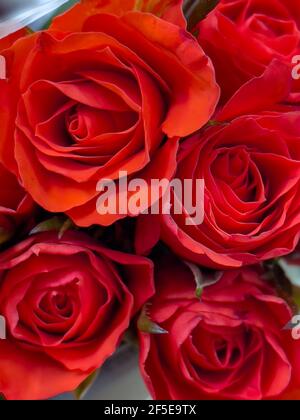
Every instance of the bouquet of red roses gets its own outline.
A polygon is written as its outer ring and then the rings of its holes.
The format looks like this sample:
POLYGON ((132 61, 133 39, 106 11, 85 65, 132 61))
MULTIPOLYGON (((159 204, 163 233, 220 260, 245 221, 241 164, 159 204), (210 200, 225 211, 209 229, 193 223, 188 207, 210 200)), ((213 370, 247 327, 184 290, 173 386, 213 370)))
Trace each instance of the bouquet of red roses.
POLYGON ((0 39, 0 394, 6 399, 44 399, 83 387, 128 336, 139 346, 141 374, 154 400, 237 400, 300 399, 300 257, 298 244, 300 237, 300 10, 297 0, 82 0, 55 17, 41 32, 24 28, 0 39))

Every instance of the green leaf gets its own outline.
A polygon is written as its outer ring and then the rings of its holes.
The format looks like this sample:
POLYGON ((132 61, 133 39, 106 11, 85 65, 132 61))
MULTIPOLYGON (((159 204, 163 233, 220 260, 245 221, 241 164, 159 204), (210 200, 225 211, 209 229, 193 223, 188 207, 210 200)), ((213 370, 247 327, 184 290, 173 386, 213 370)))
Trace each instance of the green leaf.
POLYGON ((55 216, 51 218, 44 221, 40 223, 31 230, 30 235, 36 234, 39 233, 53 231, 57 231, 58 233, 58 238, 61 239, 66 231, 76 227, 72 221, 64 216, 55 216))
POLYGON ((96 378, 97 379, 99 372, 99 370, 97 370, 91 374, 86 380, 82 382, 79 386, 74 392, 75 397, 77 400, 81 400, 86 394, 90 389, 95 382, 96 378))
POLYGON ((225 126, 229 125, 229 123, 223 121, 211 120, 209 121, 208 122, 205 127, 206 128, 212 127, 225 126))
POLYGON ((186 266, 190 269, 194 277, 194 278, 196 285, 196 289, 195 294, 197 298, 201 299, 203 292, 204 288, 215 284, 219 281, 223 274, 223 272, 215 271, 210 271, 202 269, 198 266, 192 263, 185 261, 183 261, 186 266))
POLYGON ((60 229, 59 231, 58 238, 61 240, 65 232, 66 232, 71 229, 76 228, 76 227, 71 219, 67 219, 63 224, 60 229))
POLYGON ((31 230, 30 235, 33 235, 39 233, 51 231, 60 231, 61 228, 64 223, 64 221, 61 217, 57 216, 55 216, 51 218, 44 221, 40 223, 31 230))
POLYGON ((203 279, 202 273, 199 267, 196 265, 186 261, 183 262, 188 266, 192 273, 193 274, 196 285, 196 291, 195 293, 196 297, 200 299, 202 295, 203 291, 204 281, 204 277, 203 279))
POLYGON ((188 23, 188 29, 193 30, 197 24, 201 21, 206 18, 206 17, 218 4, 220 0, 188 0, 185 2, 184 9, 185 15, 187 19, 188 23))
POLYGON ((138 329, 142 332, 150 334, 167 334, 168 332, 152 321, 149 314, 148 309, 149 304, 146 304, 143 308, 137 323, 138 329))

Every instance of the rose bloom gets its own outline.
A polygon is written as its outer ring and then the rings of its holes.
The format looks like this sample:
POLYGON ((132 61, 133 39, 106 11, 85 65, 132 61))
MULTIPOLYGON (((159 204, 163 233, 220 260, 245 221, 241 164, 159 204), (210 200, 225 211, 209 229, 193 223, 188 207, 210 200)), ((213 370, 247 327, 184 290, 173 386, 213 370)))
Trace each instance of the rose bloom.
POLYGON ((5 164, 19 176, 26 189, 41 206, 50 212, 66 212, 75 223, 81 226, 96 224, 109 225, 126 215, 99 215, 96 210, 98 182, 103 179, 119 180, 119 171, 127 171, 129 177, 138 177, 148 181, 152 178, 171 178, 176 168, 176 159, 179 137, 189 135, 204 125, 213 113, 219 97, 219 92, 212 65, 194 38, 184 29, 185 24, 179 2, 140 2, 140 10, 133 11, 135 1, 114 2, 85 1, 55 20, 49 30, 21 38, 10 47, 3 50, 2 54, 6 61, 8 79, 0 82, 0 121, 2 129, 0 137, 0 156, 5 154, 5 164), (160 17, 150 13, 152 5, 160 17))
POLYGON ((16 233, 17 229, 22 229, 23 222, 27 224, 32 217, 34 210, 34 203, 30 196, 26 193, 13 174, 6 170, 0 162, 0 177, 1 181, 0 194, 0 245, 7 241, 9 239, 16 233))
POLYGON ((99 245, 83 234, 70 232, 64 235, 63 240, 57 240, 57 233, 39 234, 2 253, 0 257, 0 314, 5 317, 7 325, 7 339, 0 341, 0 392, 8 399, 44 399, 66 391, 73 390, 101 365, 116 349, 133 315, 153 293, 153 284, 152 263, 147 259, 127 254, 116 252, 99 245))
POLYGON ((294 315, 284 299, 278 297, 271 284, 266 281, 262 268, 257 266, 229 271, 225 272, 218 283, 204 288, 200 300, 195 294, 196 283, 191 270, 184 264, 171 258, 165 258, 157 270, 157 292, 148 308, 148 314, 151 320, 165 330, 165 334, 140 333, 141 352, 140 357, 141 370, 146 384, 154 399, 225 400, 300 399, 300 341, 293 340, 291 331, 283 329, 294 315))
MULTIPOLYGON (((294 56, 300 55, 300 12, 298 0, 220 0, 218 6, 198 25, 199 33, 199 41, 201 45, 213 61, 217 75, 217 81, 221 85, 223 100, 228 99, 241 85, 254 76, 260 76, 274 58, 291 65, 294 56)), ((300 104, 300 80, 295 80, 292 94, 288 100, 300 104)))
MULTIPOLYGON (((181 180, 190 179, 204 179, 205 184, 204 201, 204 220, 202 224, 187 224, 189 217, 185 211, 176 215, 173 207, 170 214, 165 214, 160 217, 161 230, 159 235, 172 249, 175 253, 188 260, 213 268, 232 268, 256 263, 290 253, 294 250, 300 235, 300 216, 299 212, 300 192, 300 111, 286 112, 277 112, 276 103, 281 101, 288 92, 284 87, 280 77, 290 70, 284 65, 274 62, 262 77, 250 81, 238 92, 218 115, 216 125, 203 130, 183 142, 178 156, 178 169, 175 177, 181 180), (272 112, 259 112, 261 108, 266 109, 268 104, 272 112), (257 94, 264 88, 264 95, 257 94)), ((157 234, 157 228, 151 227, 146 242, 150 243, 157 234)))

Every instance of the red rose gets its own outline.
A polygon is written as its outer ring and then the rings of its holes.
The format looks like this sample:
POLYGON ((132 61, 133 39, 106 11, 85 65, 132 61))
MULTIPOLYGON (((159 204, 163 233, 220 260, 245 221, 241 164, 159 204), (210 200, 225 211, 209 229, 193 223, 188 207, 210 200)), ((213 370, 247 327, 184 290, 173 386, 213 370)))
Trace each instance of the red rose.
MULTIPOLYGON (((300 112, 275 112, 276 105, 273 112, 255 113, 270 104, 284 98, 288 91, 276 76, 287 73, 287 67, 275 62, 262 77, 251 81, 242 88, 218 115, 218 121, 214 127, 210 127, 183 142, 179 153, 177 173, 174 177, 181 180, 192 179, 195 183, 197 179, 204 179, 205 184, 204 203, 205 215, 203 224, 188 224, 186 214, 174 214, 174 207, 169 215, 161 215, 161 237, 176 253, 184 258, 209 267, 219 267, 230 268, 253 264, 289 253, 294 250, 300 235, 300 216, 299 212, 300 190, 300 112), (265 89, 266 96, 257 94, 260 90, 265 89)), ((157 235, 157 229, 152 228, 153 235, 157 235)))
POLYGON ((293 316, 292 311, 284 300, 278 297, 275 291, 263 277, 263 270, 258 266, 226 272, 218 283, 204 288, 200 299, 195 296, 195 281, 191 270, 180 262, 172 259, 165 259, 157 271, 157 293, 148 308, 150 320, 167 332, 163 334, 140 333, 141 353, 140 357, 141 369, 144 379, 154 399, 186 399, 190 400, 215 399, 245 400, 278 399, 300 399, 300 341, 292 339, 292 331, 283 329, 293 316))
POLYGON ((14 175, 5 169, 0 162, 0 178, 1 182, 0 193, 0 245, 12 237, 15 232, 17 227, 20 227, 23 222, 27 221, 32 215, 34 207, 33 201, 20 185, 14 175))
POLYGON ((6 318, 8 339, 0 341, 0 391, 8 399, 41 399, 74 389, 106 360, 115 350, 132 317, 141 306, 153 294, 152 263, 142 258, 109 250, 97 244, 81 233, 67 233, 59 242, 56 234, 49 233, 35 236, 1 254, 0 259, 0 314, 6 318))
MULTIPOLYGON (((8 80, 0 83, 0 123, 5 129, 0 138, 0 156, 6 153, 6 165, 18 175, 34 200, 47 210, 53 212, 66 212, 80 227, 95 224, 108 225, 127 215, 99 215, 96 210, 96 202, 99 194, 95 188, 101 179, 119 180, 119 171, 127 171, 129 177, 138 177, 147 181, 151 178, 171 178, 176 168, 176 157, 179 137, 189 135, 206 123, 214 111, 219 94, 211 64, 193 37, 181 27, 148 13, 129 10, 127 1, 117 6, 114 2, 96 3, 87 1, 55 20, 51 29, 19 40, 1 53, 6 59, 8 80)), ((178 13, 179 8, 162 10, 162 4, 159 9, 163 17, 173 18, 176 23, 183 22, 178 13)), ((143 3, 147 12, 151 5, 158 6, 156 1, 143 3)))
MULTIPOLYGON (((300 16, 298 0, 269 0, 265 1, 255 0, 220 0, 219 5, 209 14, 207 18, 198 25, 199 31, 199 41, 201 45, 212 60, 216 69, 218 83, 221 85, 223 99, 228 99, 241 85, 254 76, 260 76, 274 58, 291 65, 293 57, 300 54, 300 16)), ((293 93, 290 98, 291 102, 300 102, 300 79, 294 82, 293 93)))

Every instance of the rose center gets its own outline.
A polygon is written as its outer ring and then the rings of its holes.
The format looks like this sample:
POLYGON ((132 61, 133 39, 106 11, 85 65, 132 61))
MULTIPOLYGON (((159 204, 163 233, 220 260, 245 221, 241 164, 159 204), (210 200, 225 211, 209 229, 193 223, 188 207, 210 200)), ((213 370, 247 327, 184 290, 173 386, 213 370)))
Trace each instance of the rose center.
POLYGON ((45 314, 56 316, 64 318, 70 318, 73 313, 73 299, 71 295, 68 291, 53 291, 46 293, 43 297, 40 302, 39 307, 45 314))
POLYGON ((125 132, 134 126, 138 122, 138 117, 136 113, 132 111, 126 111, 122 112, 97 109, 85 105, 79 104, 70 109, 66 114, 65 122, 67 131, 71 139, 71 143, 80 143, 89 141, 93 141, 98 145, 102 137, 108 134, 125 132))
POLYGON ((258 189, 261 180, 258 169, 252 160, 249 151, 242 147, 240 147, 229 149, 220 149, 217 156, 212 165, 212 173, 217 183, 224 184, 224 183, 231 188, 235 195, 242 201, 246 202, 255 201, 257 198, 259 187, 258 189))

